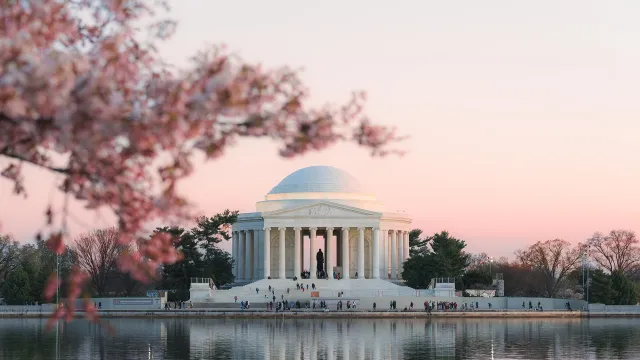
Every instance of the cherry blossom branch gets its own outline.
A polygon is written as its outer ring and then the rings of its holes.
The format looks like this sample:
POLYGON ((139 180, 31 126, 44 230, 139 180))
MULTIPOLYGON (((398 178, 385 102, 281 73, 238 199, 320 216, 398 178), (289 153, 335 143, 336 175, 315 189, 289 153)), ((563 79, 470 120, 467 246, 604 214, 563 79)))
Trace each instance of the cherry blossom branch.
MULTIPOLYGON (((156 0, 41 0, 33 2, 14 1, 1 5, 0 20, 0 156, 16 161, 0 172, 13 183, 16 194, 24 192, 21 164, 28 163, 65 176, 60 190, 85 204, 90 211, 105 208, 113 210, 118 219, 119 240, 121 244, 137 244, 136 249, 121 256, 118 261, 119 267, 141 281, 150 279, 159 265, 176 262, 180 257, 167 237, 158 235, 149 236, 143 232, 145 225, 160 219, 193 219, 188 201, 177 193, 177 185, 194 171, 193 154, 202 153, 208 159, 218 158, 241 138, 266 137, 278 141, 280 157, 293 157, 320 150, 344 141, 358 144, 377 156, 403 153, 388 146, 402 140, 393 128, 374 124, 363 113, 364 93, 357 92, 342 106, 308 107, 305 102, 309 93, 296 72, 286 67, 268 70, 227 53, 223 47, 212 47, 195 55, 189 67, 177 73, 156 52, 156 43, 168 39, 175 27, 174 21, 158 18, 156 0), (151 23, 148 42, 141 42, 139 23, 151 23), (64 167, 55 166, 49 158, 62 155, 68 161, 64 167)), ((76 269, 71 279, 71 295, 78 297, 86 277, 82 269, 76 269)), ((53 229, 48 244, 57 254, 64 250, 64 233, 53 229)), ((71 317, 72 308, 56 311, 56 316, 71 317)))
POLYGON ((64 174, 70 174, 69 169, 49 166, 48 165, 32 161, 27 158, 14 154, 9 153, 4 151, 0 151, 0 155, 17 160, 28 163, 35 166, 54 172, 64 174))

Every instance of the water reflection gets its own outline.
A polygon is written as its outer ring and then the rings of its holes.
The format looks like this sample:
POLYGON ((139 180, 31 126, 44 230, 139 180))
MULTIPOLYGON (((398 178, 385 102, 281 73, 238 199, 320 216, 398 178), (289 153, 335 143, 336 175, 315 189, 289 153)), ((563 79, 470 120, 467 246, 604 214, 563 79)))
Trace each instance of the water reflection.
MULTIPOLYGON (((611 359, 640 359, 640 330, 635 319, 597 319, 591 320, 569 319, 483 319, 479 320, 433 319, 389 319, 263 320, 164 319, 147 320, 132 319, 112 319, 108 322, 115 328, 116 332, 112 337, 103 327, 79 321, 59 326, 59 359, 306 359, 310 360, 339 359, 473 359, 481 358, 540 359, 552 358, 611 359)), ((44 332, 45 321, 38 319, 1 319, 0 324, 0 359, 56 359, 56 331, 44 332)))

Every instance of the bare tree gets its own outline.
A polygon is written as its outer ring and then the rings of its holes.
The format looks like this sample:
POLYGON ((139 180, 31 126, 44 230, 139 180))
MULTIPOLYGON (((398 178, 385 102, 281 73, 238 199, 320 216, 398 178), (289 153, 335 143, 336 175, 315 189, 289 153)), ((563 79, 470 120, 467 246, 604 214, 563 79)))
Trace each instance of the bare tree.
POLYGON ((600 233, 595 233, 587 242, 590 246, 592 256, 601 268, 610 272, 620 272, 626 274, 631 274, 637 271, 640 267, 640 248, 638 245, 639 241, 633 231, 625 230, 612 230, 607 236, 600 233))
POLYGON ((542 293, 548 297, 555 297, 571 271, 576 268, 580 263, 582 244, 572 248, 570 243, 561 239, 555 239, 542 242, 538 242, 526 249, 516 252, 517 259, 524 265, 528 266, 540 272, 543 278, 542 293))
POLYGON ((89 280, 93 288, 98 296, 105 295, 108 283, 117 270, 117 257, 129 247, 125 245, 118 244, 119 232, 114 228, 108 228, 106 229, 96 230, 79 236, 75 241, 75 250, 78 264, 89 276, 89 280))
POLYGON ((483 252, 478 254, 472 255, 468 269, 472 269, 477 270, 483 269, 489 266, 488 265, 491 260, 491 259, 488 254, 487 254, 483 252))

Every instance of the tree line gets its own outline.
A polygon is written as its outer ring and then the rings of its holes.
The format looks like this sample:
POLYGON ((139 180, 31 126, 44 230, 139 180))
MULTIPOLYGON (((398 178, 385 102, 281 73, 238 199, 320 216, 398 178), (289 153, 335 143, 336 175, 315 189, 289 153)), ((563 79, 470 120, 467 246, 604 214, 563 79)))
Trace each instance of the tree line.
MULTIPOLYGON (((140 239, 130 244, 120 244, 120 233, 114 228, 97 229, 78 235, 59 258, 62 278, 67 279, 73 268, 77 267, 87 274, 88 280, 84 289, 84 295, 95 297, 144 296, 147 290, 156 289, 169 291, 169 300, 187 300, 189 296, 190 278, 195 277, 211 278, 218 287, 233 282, 234 278, 232 271, 233 261, 229 253, 219 248, 218 243, 230 240, 228 229, 237 219, 237 211, 226 210, 212 217, 200 217, 193 228, 170 226, 156 228, 152 233, 166 233, 171 236, 173 245, 181 254, 181 259, 175 263, 159 267, 151 283, 143 283, 133 278, 128 272, 120 270, 118 260, 124 253, 135 253, 138 245, 146 239, 140 239)), ((0 235, 0 296, 6 304, 19 305, 45 302, 43 289, 49 277, 58 270, 58 258, 43 239, 36 239, 35 244, 21 244, 8 235, 0 235)), ((64 294, 67 285, 65 281, 61 285, 60 294, 64 294)))
POLYGON ((410 287, 421 289, 430 288, 431 279, 438 277, 452 277, 456 279, 456 289, 464 293, 469 289, 487 289, 493 287, 496 274, 501 274, 504 281, 504 296, 549 297, 573 299, 586 299, 588 294, 590 303, 617 304, 621 305, 638 303, 640 283, 640 250, 639 241, 633 231, 625 230, 612 230, 608 234, 596 233, 583 243, 573 245, 562 239, 540 241, 526 248, 515 252, 515 258, 511 261, 505 257, 493 260, 486 253, 472 254, 465 251, 466 245, 465 241, 452 237, 446 230, 424 238, 420 229, 415 229, 410 232, 410 255, 404 264, 402 276, 410 287))
MULTIPOLYGON (((491 288, 496 274, 502 274, 505 296, 550 297, 579 299, 586 298, 586 288, 583 284, 589 284, 589 300, 594 303, 617 304, 636 304, 640 277, 640 247, 634 231, 614 230, 607 234, 596 233, 583 243, 575 245, 560 239, 540 241, 524 249, 516 251, 514 261, 505 257, 495 260, 485 253, 473 254, 466 252, 466 243, 444 231, 425 237, 420 229, 410 231, 410 255, 404 264, 402 276, 410 287, 421 289, 429 288, 431 279, 438 277, 451 277, 456 279, 456 289, 465 293, 469 290, 491 288)), ((159 266, 152 283, 141 283, 119 268, 118 260, 122 254, 136 252, 136 245, 146 240, 141 238, 132 244, 121 244, 116 228, 99 229, 78 235, 59 257, 61 278, 66 279, 75 266, 87 274, 89 280, 84 290, 85 295, 97 297, 112 296, 142 296, 148 289, 167 290, 171 301, 189 299, 190 279, 194 277, 211 278, 218 287, 233 282, 233 259, 229 253, 219 248, 219 243, 230 239, 229 228, 237 219, 237 211, 226 210, 211 217, 198 217, 193 228, 171 226, 157 227, 149 237, 161 232, 171 236, 173 246, 181 255, 181 259, 173 264, 159 266)), ((44 240, 37 238, 34 244, 21 244, 7 235, 0 235, 0 296, 7 304, 44 303, 43 288, 51 273, 57 270, 57 257, 44 240)), ((67 284, 63 282, 60 287, 63 295, 67 284)))

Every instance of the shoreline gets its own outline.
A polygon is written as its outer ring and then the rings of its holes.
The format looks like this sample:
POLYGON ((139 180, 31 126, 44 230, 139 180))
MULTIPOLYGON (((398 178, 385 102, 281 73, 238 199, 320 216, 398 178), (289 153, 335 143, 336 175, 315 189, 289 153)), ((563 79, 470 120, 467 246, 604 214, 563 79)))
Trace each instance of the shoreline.
MULTIPOLYGON (((312 311, 304 310, 279 312, 256 310, 237 310, 188 309, 184 310, 104 310, 99 312, 100 318, 190 318, 223 319, 368 319, 446 318, 459 319, 480 319, 484 318, 501 319, 546 319, 569 318, 631 318, 640 317, 640 313, 567 311, 482 311, 453 311, 447 312, 435 311, 430 314, 423 311, 327 311, 312 311)), ((0 312, 0 318, 49 318, 53 312, 41 311, 14 312, 0 312)), ((83 318, 85 313, 79 311, 74 314, 76 318, 83 318)))

